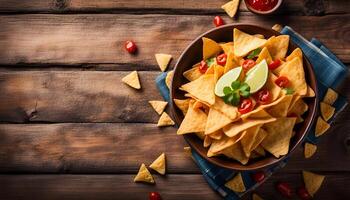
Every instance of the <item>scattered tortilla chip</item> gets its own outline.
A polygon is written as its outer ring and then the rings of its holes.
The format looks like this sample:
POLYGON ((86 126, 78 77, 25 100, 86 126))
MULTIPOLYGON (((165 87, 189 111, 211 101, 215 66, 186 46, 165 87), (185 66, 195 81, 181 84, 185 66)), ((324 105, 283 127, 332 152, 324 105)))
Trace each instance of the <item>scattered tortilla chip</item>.
POLYGON ((277 118, 277 120, 276 121, 265 124, 264 124, 262 128, 265 129, 268 134, 262 142, 261 144, 263 148, 270 152, 272 154, 277 158, 288 153, 290 140, 292 136, 293 129, 296 119, 297 118, 289 118, 283 117, 285 118, 277 118))
POLYGON ((239 114, 238 111, 237 107, 235 107, 231 105, 225 103, 221 98, 217 97, 216 96, 215 102, 216 103, 212 105, 212 108, 217 110, 219 111, 231 119, 232 121, 238 119, 239 114))
POLYGON ((334 107, 326 103, 322 102, 320 104, 320 111, 322 116, 325 121, 327 121, 334 115, 335 109, 334 107))
POLYGON ((163 73, 166 69, 169 63, 172 58, 172 56, 168 54, 155 54, 155 57, 158 64, 162 72, 163 70, 163 73))
POLYGON ((294 49, 292 53, 288 56, 287 55, 286 61, 291 61, 295 58, 297 57, 301 59, 302 61, 303 55, 302 50, 299 48, 295 48, 297 49, 294 49))
POLYGON ((165 175, 166 167, 166 162, 165 153, 162 153, 157 159, 153 161, 151 165, 149 167, 154 170, 158 172, 160 174, 165 175))
POLYGON ((305 79, 305 75, 303 67, 303 61, 299 58, 294 58, 294 59, 284 66, 280 73, 281 76, 285 76, 288 77, 289 81, 289 87, 293 89, 296 92, 293 94, 304 95, 307 93, 307 85, 305 79))
POLYGON ((141 87, 137 71, 134 71, 122 78, 122 82, 123 82, 133 88, 137 89, 141 89, 141 87))
POLYGON ((246 190, 242 177, 241 173, 238 173, 237 175, 225 184, 225 188, 226 187, 236 192, 244 192, 246 190))
MULTIPOLYGON (((245 131, 246 133, 242 139, 241 140, 241 144, 244 152, 247 157, 249 157, 252 150, 254 150, 258 144, 254 147, 253 146, 254 143, 256 142, 258 134, 259 134, 261 125, 257 125, 259 126, 252 127, 248 129, 245 131)), ((262 141, 261 139, 260 143, 262 141)), ((264 137, 266 136, 265 134, 264 137)))
POLYGON ((260 63, 261 61, 266 60, 267 64, 270 64, 272 62, 272 58, 267 48, 265 47, 264 47, 259 54, 258 59, 257 57, 256 63, 260 63))
POLYGON ((264 46, 266 43, 266 41, 267 40, 258 38, 243 32, 235 28, 234 31, 234 37, 233 35, 234 41, 234 53, 236 56, 243 57, 247 55, 251 51, 264 46))
POLYGON ((176 106, 182 111, 183 115, 186 115, 189 105, 189 101, 191 100, 187 99, 182 100, 180 99, 173 99, 176 106))
POLYGON ((285 95, 281 98, 283 99, 277 104, 276 105, 266 109, 267 112, 273 117, 286 117, 288 112, 288 109, 292 100, 293 96, 294 95, 285 95))
POLYGON ((326 95, 324 97, 323 102, 327 103, 327 104, 331 105, 335 102, 338 97, 338 95, 333 89, 329 88, 328 89, 326 95))
POLYGON ((215 56, 220 53, 222 49, 221 49, 220 45, 213 40, 205 37, 202 37, 203 45, 203 60, 207 60, 207 59, 212 57, 215 56))
POLYGON ((171 82, 173 77, 174 71, 175 70, 172 70, 168 72, 165 79, 166 86, 167 86, 170 91, 171 86, 171 82))
POLYGON ((262 198, 258 195, 254 193, 253 192, 252 199, 253 200, 263 200, 263 198, 262 198))
POLYGON ((304 156, 305 158, 309 158, 313 156, 317 149, 317 146, 313 144, 309 143, 305 143, 304 148, 304 156))
POLYGON ((205 102, 210 105, 213 105, 215 102, 215 96, 214 92, 215 84, 214 75, 210 74, 206 75, 204 75, 197 79, 193 81, 181 86, 180 89, 185 91, 189 93, 201 101, 205 102))
POLYGON ((253 36, 261 39, 265 39, 265 36, 261 34, 254 34, 253 36))
POLYGON ((228 42, 226 43, 220 44, 221 48, 223 49, 224 53, 228 55, 231 51, 232 53, 234 49, 234 43, 232 42, 228 42))
POLYGON ((155 183, 155 182, 152 175, 151 174, 146 167, 144 163, 142 163, 138 172, 134 179, 134 182, 142 182, 151 183, 151 184, 155 183))
POLYGON ((317 191, 318 191, 322 184, 324 180, 325 176, 316 174, 311 172, 305 171, 303 171, 303 177, 306 189, 311 196, 313 197, 317 191))
POLYGON ((166 112, 163 112, 160 118, 159 118, 157 126, 160 127, 167 126, 171 126, 175 125, 175 123, 166 112))
POLYGON ((280 59, 280 60, 284 59, 288 50, 289 42, 289 35, 280 35, 276 37, 272 37, 267 41, 266 46, 268 49, 273 59, 273 60, 280 59))
POLYGON ((227 14, 232 18, 234 17, 237 12, 239 4, 240 1, 238 0, 232 0, 221 6, 222 10, 223 8, 227 14))
POLYGON ((282 25, 278 24, 276 24, 272 26, 272 29, 278 32, 280 32, 282 29, 282 25))
POLYGON ((196 132, 204 132, 205 130, 206 123, 207 119, 207 116, 202 110, 193 108, 193 104, 190 102, 189 108, 188 111, 179 128, 177 131, 178 136, 179 135, 196 132))
POLYGON ((149 101, 149 103, 158 114, 161 115, 163 112, 168 103, 169 102, 161 101, 149 101))
POLYGON ((203 142, 203 146, 206 148, 209 147, 212 143, 213 142, 211 138, 212 137, 206 136, 205 137, 203 142))
POLYGON ((324 134, 330 127, 330 125, 320 117, 318 117, 316 124, 315 133, 316 137, 318 137, 324 134))
POLYGON ((212 107, 209 111, 205 129, 205 134, 207 135, 212 133, 221 129, 233 121, 221 112, 213 108, 212 107))
POLYGON ((257 119, 249 119, 249 118, 245 120, 240 120, 233 123, 223 128, 224 133, 229 137, 232 137, 243 131, 247 129, 258 125, 267 123, 272 122, 276 120, 276 118, 257 119))
POLYGON ((232 146, 223 150, 224 151, 220 152, 229 158, 230 158, 234 159, 238 161, 244 165, 248 163, 249 159, 250 158, 246 157, 243 150, 240 142, 237 142, 232 146))
POLYGON ((183 75, 187 80, 192 81, 196 80, 197 79, 203 75, 199 70, 199 66, 194 65, 196 66, 184 72, 183 75))

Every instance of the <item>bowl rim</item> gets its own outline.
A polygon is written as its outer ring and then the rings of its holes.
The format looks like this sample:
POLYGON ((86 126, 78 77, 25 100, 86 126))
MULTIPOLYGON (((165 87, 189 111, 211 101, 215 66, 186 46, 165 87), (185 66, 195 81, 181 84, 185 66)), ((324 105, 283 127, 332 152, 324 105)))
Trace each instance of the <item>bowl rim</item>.
MULTIPOLYGON (((240 171, 256 170, 265 168, 280 162, 286 159, 292 155, 296 148, 298 148, 306 136, 306 134, 311 128, 314 123, 318 110, 319 99, 318 92, 318 85, 313 67, 307 57, 303 53, 303 62, 306 61, 308 67, 310 82, 312 81, 314 86, 315 95, 314 100, 315 102, 312 108, 309 107, 309 111, 311 111, 311 116, 309 121, 302 135, 295 143, 294 147, 289 149, 288 153, 278 158, 274 158, 271 162, 267 162, 256 167, 242 164, 237 161, 239 167, 233 167, 225 165, 215 160, 211 157, 210 158, 205 154, 192 145, 188 138, 188 134, 183 135, 186 142, 195 152, 207 161, 215 165, 228 169, 240 171)), ((231 23, 233 24, 228 24, 218 27, 213 28, 203 33, 198 36, 183 50, 176 63, 174 69, 174 74, 178 68, 181 61, 188 50, 199 40, 203 37, 215 31, 226 28, 230 27, 233 29, 238 26, 249 26, 261 29, 272 32, 275 35, 280 35, 282 34, 272 29, 268 29, 264 27, 252 24, 246 23, 231 23)), ((175 104, 173 100, 174 94, 177 89, 173 87, 173 82, 176 76, 173 76, 171 80, 170 99, 170 105, 172 114, 175 118, 178 125, 179 120, 175 110, 175 104)), ((290 43, 302 50, 297 44, 290 40, 290 43)))

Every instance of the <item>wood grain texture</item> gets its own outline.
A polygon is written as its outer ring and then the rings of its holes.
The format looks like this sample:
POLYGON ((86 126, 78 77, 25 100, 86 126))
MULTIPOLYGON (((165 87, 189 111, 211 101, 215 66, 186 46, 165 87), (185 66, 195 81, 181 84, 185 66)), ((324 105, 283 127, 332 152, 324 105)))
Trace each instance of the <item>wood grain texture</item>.
MULTIPOLYGON (((176 60, 188 44, 200 34, 212 28, 212 16, 170 15, 128 15, 110 14, 88 15, 63 15, 42 14, 38 15, 18 15, 0 16, 0 62, 2 66, 18 64, 22 65, 35 64, 40 66, 65 65, 79 66, 83 68, 106 63, 109 70, 130 70, 134 69, 147 70, 159 70, 154 58, 154 54, 159 52, 172 54, 176 60), (124 42, 129 39, 135 40, 139 48, 139 54, 135 56, 129 55, 123 48, 124 42)), ((350 31, 350 14, 345 14, 340 17, 336 15, 332 15, 320 17, 287 16, 262 18, 252 14, 247 13, 235 22, 257 24, 270 28, 274 23, 287 24, 310 40, 313 36, 319 39, 333 51, 344 62, 350 62, 350 41, 348 35, 350 31)), ((234 21, 225 17, 227 23, 234 21)))
MULTIPOLYGON (((148 192, 155 191, 160 192, 162 199, 171 200, 195 200, 204 199, 208 200, 221 199, 214 191, 209 188, 202 175, 167 175, 166 177, 156 176, 156 185, 136 184, 132 182, 134 175, 1 175, 0 178, 0 194, 3 200, 10 200, 14 199, 19 200, 31 198, 31 199, 50 200, 62 199, 69 200, 76 200, 80 199, 89 200, 102 199, 100 200, 125 199, 131 200, 148 199, 148 192)), ((345 186, 350 184, 350 175, 346 175, 330 173, 324 173, 326 178, 321 188, 315 196, 315 199, 321 200, 338 199, 342 200, 347 199, 348 188, 345 186)), ((287 173, 282 171, 275 174, 262 186, 258 189, 257 193, 265 199, 284 199, 274 188, 274 184, 278 181, 287 181, 295 187, 302 185, 301 172, 291 173, 287 173)), ((251 199, 251 194, 247 194, 243 199, 251 199)), ((293 199, 298 199, 295 195, 293 199)))

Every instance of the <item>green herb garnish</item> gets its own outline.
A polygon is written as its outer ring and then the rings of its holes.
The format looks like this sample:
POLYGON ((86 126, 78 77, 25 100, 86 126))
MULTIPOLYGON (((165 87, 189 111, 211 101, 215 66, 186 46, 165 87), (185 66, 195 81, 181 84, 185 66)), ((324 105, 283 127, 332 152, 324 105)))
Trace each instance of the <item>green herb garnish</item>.
POLYGON ((208 59, 205 61, 207 64, 209 68, 212 64, 216 63, 215 62, 215 58, 213 57, 208 59))
POLYGON ((256 57, 258 57, 258 56, 262 49, 260 48, 258 48, 254 50, 247 56, 248 59, 252 59, 256 57))
POLYGON ((237 80, 238 81, 234 81, 231 83, 231 87, 226 86, 223 90, 224 95, 223 99, 226 104, 231 104, 235 106, 239 105, 240 99, 242 97, 246 98, 250 96, 250 88, 248 84, 246 83, 241 83, 241 82, 237 80))
POLYGON ((284 88, 285 91, 287 95, 290 95, 294 93, 295 91, 291 88, 284 88))

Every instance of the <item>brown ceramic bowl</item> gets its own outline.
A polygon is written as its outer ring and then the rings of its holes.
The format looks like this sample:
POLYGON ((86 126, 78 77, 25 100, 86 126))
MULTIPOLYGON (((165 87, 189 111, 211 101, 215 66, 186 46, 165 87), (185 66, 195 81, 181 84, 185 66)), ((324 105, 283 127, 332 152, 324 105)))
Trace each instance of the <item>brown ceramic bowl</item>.
MULTIPOLYGON (((200 62, 202 59, 202 37, 207 37, 219 42, 228 42, 233 40, 233 28, 237 28, 249 34, 262 34, 267 38, 274 35, 279 35, 281 34, 271 29, 267 29, 253 25, 243 24, 230 24, 213 29, 197 37, 184 51, 180 57, 175 67, 174 72, 171 89, 171 107, 174 118, 178 126, 182 121, 184 116, 180 110, 175 105, 173 101, 174 98, 179 99, 184 99, 184 93, 178 89, 180 86, 188 82, 183 76, 183 72, 191 68, 196 63, 200 62)), ((277 159, 268 153, 266 157, 250 160, 245 166, 236 161, 222 156, 208 158, 206 155, 208 149, 203 147, 203 141, 198 138, 195 134, 185 134, 184 137, 188 143, 197 153, 210 162, 216 165, 227 168, 237 170, 257 170, 274 164, 282 160, 290 155, 302 141, 314 120, 317 109, 317 101, 318 97, 316 92, 316 98, 306 98, 306 103, 308 104, 309 108, 308 112, 303 115, 304 121, 295 128, 296 134, 291 140, 289 152, 288 154, 277 159)), ((307 82, 314 91, 317 91, 317 85, 313 69, 308 60, 304 57, 303 61, 304 63, 304 68, 307 82)), ((288 54, 298 47, 290 41, 288 54)))
POLYGON ((278 0, 278 1, 275 7, 270 10, 266 11, 263 11, 257 10, 250 6, 248 2, 247 4, 247 0, 244 1, 246 6, 248 10, 256 14, 261 15, 269 15, 274 13, 279 9, 282 4, 283 0, 278 0))

